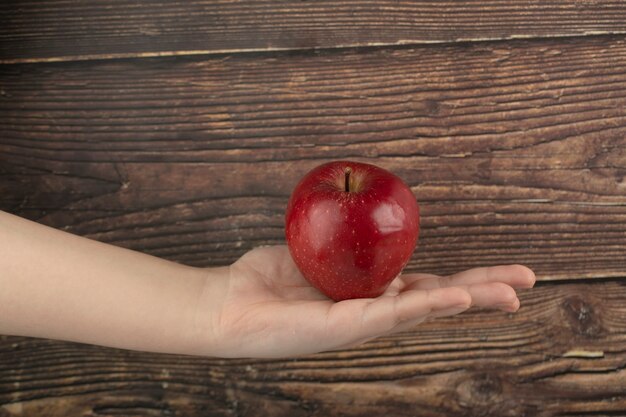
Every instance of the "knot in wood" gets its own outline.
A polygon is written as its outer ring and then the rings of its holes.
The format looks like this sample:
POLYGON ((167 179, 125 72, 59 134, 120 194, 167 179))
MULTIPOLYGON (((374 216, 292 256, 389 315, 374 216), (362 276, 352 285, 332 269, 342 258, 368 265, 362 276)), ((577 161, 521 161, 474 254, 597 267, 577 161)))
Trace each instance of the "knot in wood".
POLYGON ((425 99, 424 104, 425 108, 428 114, 433 115, 435 116, 439 114, 440 110, 440 105, 438 101, 431 99, 425 99))
POLYGON ((486 406, 490 408, 500 401, 500 398, 503 391, 502 382, 498 376, 490 373, 481 373, 474 376, 461 382, 457 388, 457 393, 459 397, 459 404, 464 407, 480 407, 484 408, 486 406))
POLYGON ((603 332, 600 314, 598 314, 592 300, 588 300, 579 295, 575 295, 567 298, 563 301, 562 306, 566 320, 572 330, 575 334, 583 336, 587 338, 596 337, 603 332))

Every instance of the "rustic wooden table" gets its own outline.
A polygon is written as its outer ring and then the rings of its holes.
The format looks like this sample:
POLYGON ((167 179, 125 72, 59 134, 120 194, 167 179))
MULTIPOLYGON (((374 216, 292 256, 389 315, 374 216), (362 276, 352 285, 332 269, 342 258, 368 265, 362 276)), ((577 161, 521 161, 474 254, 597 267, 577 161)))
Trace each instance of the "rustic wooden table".
POLYGON ((356 349, 285 360, 222 360, 132 352, 46 340, 0 336, 0 416, 388 416, 626 416, 626 9, 623 1, 377 1, 187 1, 96 1, 2 2, 0 15, 0 209, 75 233, 192 265, 225 265, 256 245, 283 243, 283 213, 290 191, 301 174, 323 161, 345 157, 378 164, 396 172, 411 185, 423 209, 421 244, 408 269, 443 274, 478 265, 521 262, 535 269, 541 281, 535 289, 521 294, 522 308, 516 315, 480 310, 422 325, 414 331, 379 339, 356 349))

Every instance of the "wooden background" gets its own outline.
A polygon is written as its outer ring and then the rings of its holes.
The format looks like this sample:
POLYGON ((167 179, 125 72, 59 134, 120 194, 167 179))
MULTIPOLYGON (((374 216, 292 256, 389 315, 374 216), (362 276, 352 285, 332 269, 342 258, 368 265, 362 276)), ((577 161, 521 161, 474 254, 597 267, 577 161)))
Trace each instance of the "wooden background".
POLYGON ((444 274, 479 265, 520 262, 535 269, 541 281, 535 289, 521 294, 522 308, 517 315, 475 310, 457 317, 430 322, 410 332, 377 340, 356 349, 286 360, 221 360, 132 352, 54 341, 0 336, 0 417, 19 416, 550 416, 626 416, 626 10, 622 1, 351 1, 195 1, 184 2, 109 0, 88 1, 1 2, 0 12, 0 209, 71 232, 196 266, 224 265, 256 245, 283 243, 283 213, 291 188, 307 170, 323 162, 343 157, 377 164, 398 173, 413 188, 423 210, 421 241, 408 269, 444 274))

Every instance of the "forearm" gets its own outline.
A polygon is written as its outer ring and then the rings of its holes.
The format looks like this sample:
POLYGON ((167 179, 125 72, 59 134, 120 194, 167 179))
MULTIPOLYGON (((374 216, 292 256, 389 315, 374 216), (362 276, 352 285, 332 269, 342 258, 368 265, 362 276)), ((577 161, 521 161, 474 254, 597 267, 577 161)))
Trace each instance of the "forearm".
POLYGON ((198 351, 198 339, 196 321, 197 306, 206 281, 206 270, 185 266, 136 252, 65 233, 0 211, 0 334, 31 336, 75 341, 124 348, 159 352, 188 353, 198 351))

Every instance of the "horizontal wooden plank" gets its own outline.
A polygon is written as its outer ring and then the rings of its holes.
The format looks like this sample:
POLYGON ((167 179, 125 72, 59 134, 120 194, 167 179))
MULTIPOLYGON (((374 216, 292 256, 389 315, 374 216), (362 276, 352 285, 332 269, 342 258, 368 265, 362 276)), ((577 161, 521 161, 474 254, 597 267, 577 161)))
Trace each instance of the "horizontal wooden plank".
POLYGON ((209 59, 163 59, 11 66, 0 68, 0 208, 78 234, 197 266, 228 264, 255 245, 283 243, 283 214, 289 194, 299 178, 316 164, 345 157, 377 164, 398 173, 412 188, 422 207, 422 237, 408 269, 445 274, 474 266, 520 262, 534 268, 542 279, 611 277, 624 275, 626 260, 626 44, 623 37, 572 42, 556 40, 372 51, 257 57, 239 55, 209 59))
POLYGON ((557 0, 505 1, 368 1, 356 0, 348 2, 322 1, 307 2, 294 0, 277 2, 224 0, 220 1, 196 0, 182 2, 158 1, 103 0, 98 2, 49 0, 45 2, 0 2, 0 13, 3 23, 0 27, 0 61, 5 63, 150 56, 225 53, 237 51, 263 51, 386 45, 540 37, 584 36, 590 34, 613 34, 626 32, 626 10, 620 0, 582 1, 557 0))
POLYGON ((424 323, 413 331, 385 337, 353 349, 283 360, 225 360, 141 353, 35 339, 0 337, 0 413, 3 417, 40 415, 45 412, 46 416, 88 415, 283 416, 362 416, 383 415, 406 416, 527 416, 542 417, 626 414, 626 325, 626 282, 616 280, 607 282, 544 285, 521 293, 522 309, 515 315, 474 309, 459 316, 424 323))

